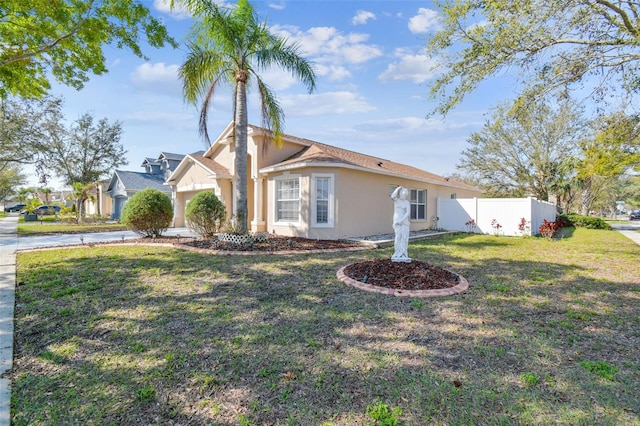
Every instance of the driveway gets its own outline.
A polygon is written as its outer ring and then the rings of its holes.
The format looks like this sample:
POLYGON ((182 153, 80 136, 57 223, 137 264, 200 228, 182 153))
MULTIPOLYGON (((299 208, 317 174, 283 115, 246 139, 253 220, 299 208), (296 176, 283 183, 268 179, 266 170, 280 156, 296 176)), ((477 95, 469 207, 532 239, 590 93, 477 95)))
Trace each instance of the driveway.
MULTIPOLYGON (((5 238, 0 238, 0 251, 5 250, 26 250, 44 247, 52 247, 94 243, 101 243, 110 241, 129 240, 141 237, 133 231, 112 231, 110 232, 87 232, 79 234, 65 234, 43 235, 24 236, 20 237, 15 233, 3 232, 5 238)), ((193 237, 197 235, 187 228, 170 228, 162 235, 171 236, 179 235, 183 237, 193 237)), ((11 216, 0 222, 7 227, 17 226, 17 216, 14 221, 11 216)))

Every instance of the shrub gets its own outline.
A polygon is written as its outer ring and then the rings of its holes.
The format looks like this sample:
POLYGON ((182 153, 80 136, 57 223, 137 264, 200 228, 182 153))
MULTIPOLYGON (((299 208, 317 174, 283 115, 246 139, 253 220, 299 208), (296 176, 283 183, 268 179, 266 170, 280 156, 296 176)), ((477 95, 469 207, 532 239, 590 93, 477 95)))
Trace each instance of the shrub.
POLYGON ((185 216, 187 226, 199 235, 206 238, 211 238, 224 224, 226 217, 226 211, 224 205, 213 192, 206 192, 201 192, 194 196, 187 205, 185 216))
POLYGON ((550 222, 543 218, 543 224, 539 227, 538 232, 544 237, 549 239, 553 237, 562 227, 566 226, 566 222, 563 220, 557 220, 554 222, 550 222))
POLYGON ((607 222, 601 218, 592 216, 588 216, 573 214, 566 216, 572 224, 576 227, 581 227, 591 229, 601 229, 610 230, 611 226, 607 222))
POLYGON ((160 236, 169 226, 173 217, 172 205, 170 199, 167 195, 156 189, 149 188, 138 192, 129 199, 122 210, 121 221, 127 228, 144 236, 160 236))

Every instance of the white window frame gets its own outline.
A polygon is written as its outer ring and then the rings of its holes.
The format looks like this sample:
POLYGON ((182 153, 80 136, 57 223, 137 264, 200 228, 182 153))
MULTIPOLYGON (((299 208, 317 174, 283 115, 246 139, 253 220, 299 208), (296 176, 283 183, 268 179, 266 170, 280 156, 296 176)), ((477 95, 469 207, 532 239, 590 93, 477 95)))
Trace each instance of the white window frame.
POLYGON ((277 177, 274 180, 274 222, 279 225, 286 224, 299 225, 301 222, 300 218, 301 214, 301 207, 302 203, 301 196, 301 189, 302 191, 300 175, 285 174, 277 177), (292 181, 297 179, 298 185, 298 214, 296 220, 281 220, 279 214, 278 208, 279 204, 279 184, 284 181, 292 181))
POLYGON ((427 189, 417 189, 415 188, 410 190, 410 195, 409 200, 411 207, 410 221, 427 221, 427 189), (418 206, 424 206, 424 218, 418 218, 417 212, 419 211, 418 206), (417 201, 419 197, 418 196, 418 192, 424 192, 424 204, 417 201), (417 193, 416 194, 415 203, 414 201, 413 192, 417 193), (415 210, 416 214, 414 218, 414 206, 417 208, 415 210))
POLYGON ((317 228, 334 228, 334 204, 335 194, 334 190, 335 186, 335 178, 334 174, 322 173, 313 173, 311 177, 311 218, 310 222, 312 227, 317 228), (328 179, 327 209, 327 223, 317 223, 317 208, 318 204, 317 193, 317 179, 328 179))

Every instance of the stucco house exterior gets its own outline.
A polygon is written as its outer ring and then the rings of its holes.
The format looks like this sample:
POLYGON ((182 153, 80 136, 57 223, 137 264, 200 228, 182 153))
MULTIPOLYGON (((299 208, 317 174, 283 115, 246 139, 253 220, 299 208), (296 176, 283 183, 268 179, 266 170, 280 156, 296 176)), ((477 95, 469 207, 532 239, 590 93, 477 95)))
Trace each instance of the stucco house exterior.
MULTIPOLYGON (((250 124, 248 131, 247 188, 250 230, 254 232, 273 232, 279 235, 294 236, 317 239, 336 239, 393 232, 392 224, 393 204, 389 194, 400 184, 410 190, 411 212, 411 230, 416 231, 436 227, 436 198, 477 197, 481 196, 480 189, 406 165, 289 135, 283 135, 282 148, 273 144, 271 131, 250 124)), ((233 123, 229 123, 204 154, 187 154, 165 183, 171 188, 174 211, 174 226, 185 226, 185 209, 188 202, 200 191, 213 191, 225 205, 228 217, 234 213, 234 164, 235 152, 233 123)))

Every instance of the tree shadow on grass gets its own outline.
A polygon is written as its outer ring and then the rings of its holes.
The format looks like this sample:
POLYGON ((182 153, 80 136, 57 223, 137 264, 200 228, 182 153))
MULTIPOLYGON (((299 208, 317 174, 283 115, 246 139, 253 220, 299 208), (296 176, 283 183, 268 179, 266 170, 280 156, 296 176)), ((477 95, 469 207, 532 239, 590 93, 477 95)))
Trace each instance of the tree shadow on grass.
POLYGON ((638 403, 628 391, 639 387, 638 356, 630 345, 639 341, 633 326, 639 306, 640 283, 636 274, 609 280, 586 264, 535 260, 503 260, 499 254, 511 243, 491 238, 487 244, 451 236, 445 240, 411 245, 416 256, 444 267, 458 266, 473 285, 467 293, 442 299, 415 300, 361 292, 338 281, 334 273, 347 263, 391 255, 389 250, 312 255, 262 256, 217 256, 157 248, 140 251, 111 248, 64 252, 52 259, 33 254, 29 274, 20 272, 21 287, 17 293, 14 421, 17 425, 37 421, 27 413, 58 424, 90 419, 95 422, 128 424, 143 423, 237 424, 243 419, 254 424, 370 424, 366 408, 377 401, 402 409, 405 425, 432 422, 487 424, 518 422, 541 423, 592 419, 615 423, 638 420, 638 403), (594 377, 578 363, 582 358, 606 360, 620 370, 612 382, 594 377), (451 244, 483 250, 474 258, 464 250, 452 255, 451 244), (534 386, 520 378, 526 371, 540 379, 534 386), (612 336, 626 345, 614 345, 612 336))

